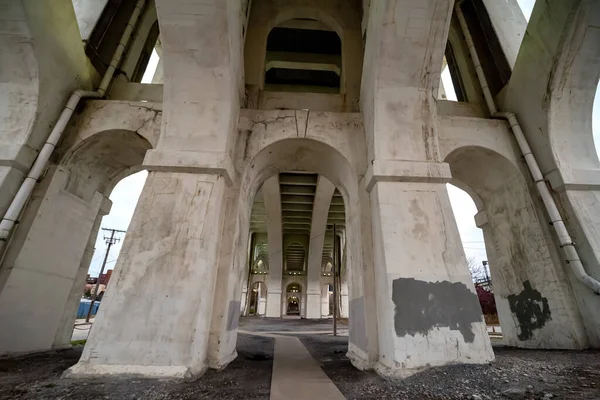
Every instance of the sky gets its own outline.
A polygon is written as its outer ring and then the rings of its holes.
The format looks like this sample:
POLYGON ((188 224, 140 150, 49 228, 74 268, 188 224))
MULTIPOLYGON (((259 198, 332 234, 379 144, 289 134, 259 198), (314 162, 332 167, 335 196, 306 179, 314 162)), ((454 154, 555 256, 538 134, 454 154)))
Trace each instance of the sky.
MULTIPOLYGON (((478 264, 487 259, 482 230, 475 226, 474 219, 477 209, 470 196, 465 192, 448 184, 448 192, 460 235, 467 258, 471 258, 478 264)), ((127 230, 140 194, 148 174, 145 170, 124 179, 116 185, 110 197, 113 203, 110 214, 104 217, 102 221, 102 227, 127 230)), ((97 276, 100 270, 106 247, 101 230, 96 241, 95 252, 90 267, 90 276, 97 276)), ((594 104, 593 121, 595 146, 600 155, 600 144, 600 91, 597 91, 594 104)), ((158 62, 158 55, 153 52, 146 72, 141 83, 150 83, 158 62)), ((106 269, 113 269, 122 244, 122 240, 113 246, 109 255, 106 269)), ((447 67, 442 76, 448 99, 456 99, 447 67)), ((529 19, 535 0, 517 0, 527 20, 529 19)))

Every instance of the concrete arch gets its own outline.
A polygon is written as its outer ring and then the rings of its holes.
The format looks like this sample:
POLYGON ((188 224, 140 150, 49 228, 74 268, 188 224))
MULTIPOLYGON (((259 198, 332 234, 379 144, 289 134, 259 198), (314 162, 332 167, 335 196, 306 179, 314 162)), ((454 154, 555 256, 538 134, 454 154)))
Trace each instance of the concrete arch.
POLYGON ((87 102, 85 107, 69 126, 65 132, 63 140, 56 152, 61 157, 83 141, 101 132, 116 130, 132 131, 146 140, 153 148, 157 146, 160 134, 160 128, 162 116, 162 105, 151 103, 139 103, 124 101, 117 101, 93 100, 87 102))
POLYGON ((594 99, 600 76, 600 30, 596 27, 600 26, 600 5, 597 1, 583 0, 577 8, 568 35, 561 47, 560 56, 556 62, 550 80, 550 99, 548 118, 548 137, 558 168, 583 169, 600 169, 600 162, 594 146, 592 127, 592 116, 594 99))
POLYGON ((291 282, 286 285, 286 292, 291 292, 290 289, 293 289, 294 286, 298 286, 299 288, 298 292, 296 293, 303 293, 303 284, 295 281, 291 282))
MULTIPOLYGON (((270 177, 282 171, 308 171, 324 176, 337 186, 344 199, 347 211, 346 218, 348 247, 349 251, 347 260, 350 288, 350 325, 349 354, 356 366, 363 367, 376 351, 376 344, 372 342, 373 332, 368 335, 367 330, 375 329, 377 324, 374 313, 366 313, 367 308, 365 292, 375 290, 366 285, 368 269, 364 268, 366 261, 363 252, 363 229, 369 229, 362 226, 364 213, 359 196, 359 183, 352 164, 340 151, 321 141, 310 139, 284 139, 265 144, 260 150, 248 157, 249 161, 241 178, 236 233, 233 245, 234 253, 234 269, 242 272, 247 252, 242 244, 248 243, 249 216, 254 196, 262 183, 270 177)), ((239 279, 244 279, 241 273, 239 279)))
POLYGON ((85 200, 91 199, 96 191, 107 197, 118 182, 126 176, 140 170, 146 151, 152 148, 152 144, 135 132, 124 130, 108 130, 95 134, 80 142, 65 155, 59 164, 70 171, 70 177, 66 189, 72 193, 85 200))
POLYGON ((323 23, 335 30, 343 43, 344 35, 344 30, 338 20, 327 12, 317 7, 301 6, 292 7, 281 9, 271 18, 268 24, 268 32, 270 33, 272 29, 284 22, 294 19, 313 19, 323 23))
POLYGON ((358 103, 363 57, 363 47, 361 31, 361 18, 359 14, 359 7, 355 7, 356 4, 317 2, 308 6, 304 2, 296 1, 274 0, 266 2, 258 2, 253 5, 251 10, 245 47, 245 69, 246 85, 258 85, 262 90, 264 82, 264 64, 268 35, 273 28, 285 21, 296 18, 307 18, 314 19, 331 27, 338 35, 342 42, 342 70, 341 93, 347 95, 349 103, 358 103))
POLYGON ((265 281, 262 277, 259 277, 255 279, 254 278, 251 287, 253 288, 259 284, 260 284, 260 291, 261 297, 265 297, 266 299, 266 295, 268 291, 268 289, 267 285, 265 281))
POLYGON ((477 226, 483 229, 495 296, 505 341, 508 345, 524 347, 567 348, 583 348, 585 341, 585 334, 566 270, 555 248, 550 248, 546 239, 549 234, 546 225, 539 224, 544 216, 537 215, 527 182, 520 169, 510 160, 502 155, 487 148, 475 146, 464 146, 456 149, 446 156, 445 160, 450 166, 455 185, 463 189, 473 197, 479 211, 475 218, 477 226), (540 294, 545 307, 543 312, 547 311, 546 317, 541 317, 533 324, 519 312, 515 302, 519 296, 530 296, 534 293, 540 294))

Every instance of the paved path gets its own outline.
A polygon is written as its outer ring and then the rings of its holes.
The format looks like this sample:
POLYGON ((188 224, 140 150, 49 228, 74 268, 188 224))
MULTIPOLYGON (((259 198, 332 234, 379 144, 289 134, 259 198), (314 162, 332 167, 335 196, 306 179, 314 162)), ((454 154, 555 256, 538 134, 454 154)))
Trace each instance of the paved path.
POLYGON ((311 400, 322 399, 341 400, 345 399, 343 395, 328 377, 298 338, 277 336, 275 342, 273 369, 271 384, 270 400, 311 400))
POLYGON ((298 338, 291 336, 283 336, 267 332, 253 332, 240 330, 239 333, 270 337, 275 339, 273 364, 270 394, 270 400, 315 400, 319 399, 336 400, 344 400, 345 398, 336 386, 328 377, 298 338))

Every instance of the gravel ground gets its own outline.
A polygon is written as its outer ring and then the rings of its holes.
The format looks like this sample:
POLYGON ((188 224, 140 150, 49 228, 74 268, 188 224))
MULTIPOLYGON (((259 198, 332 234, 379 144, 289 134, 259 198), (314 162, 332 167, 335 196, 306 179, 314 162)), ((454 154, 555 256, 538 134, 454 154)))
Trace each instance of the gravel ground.
MULTIPOLYGON (((393 381, 382 378, 373 372, 363 372, 354 368, 345 356, 347 349, 347 337, 335 337, 326 334, 316 335, 297 335, 330 378, 348 399, 481 399, 600 399, 600 351, 546 351, 495 347, 496 361, 487 365, 454 365, 429 369, 406 379, 393 381)), ((269 399, 274 339, 240 334, 238 338, 238 357, 222 372, 210 370, 196 382, 113 378, 72 380, 60 378, 61 373, 79 359, 82 348, 11 359, 0 359, 0 399, 149 399, 269 399)), ((331 321, 285 320, 258 318, 243 318, 240 322, 240 329, 259 332, 280 331, 290 335, 302 331, 321 331, 331 329, 331 321)))
POLYGON ((11 359, 0 360, 0 399, 67 399, 71 400, 88 399, 138 399, 142 400, 169 399, 269 399, 274 341, 269 338, 250 336, 239 334, 237 349, 239 356, 223 371, 209 370, 196 382, 185 382, 169 380, 123 379, 108 378, 96 379, 60 379, 61 372, 77 362, 82 350, 81 345, 73 349, 11 359))
POLYGON ((586 351, 582 352, 529 350, 495 347, 496 361, 487 365, 455 365, 433 368, 414 375, 401 381, 393 382, 382 378, 373 372, 362 372, 354 368, 345 356, 347 349, 347 338, 324 335, 304 335, 299 338, 321 365, 328 376, 338 387, 347 399, 552 399, 600 399, 600 351, 586 351))

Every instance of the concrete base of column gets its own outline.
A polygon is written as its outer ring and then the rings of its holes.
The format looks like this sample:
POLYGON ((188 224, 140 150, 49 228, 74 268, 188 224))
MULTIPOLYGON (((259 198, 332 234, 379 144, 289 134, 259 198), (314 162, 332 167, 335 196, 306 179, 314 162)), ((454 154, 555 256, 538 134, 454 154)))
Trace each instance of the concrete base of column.
POLYGON ((282 316, 281 311, 281 292, 268 292, 267 294, 266 315, 264 316, 271 318, 279 318, 282 316))
POLYGON ((209 368, 213 369, 220 370, 224 369, 227 365, 237 358, 238 354, 237 355, 237 351, 232 351, 234 352, 224 356, 222 356, 217 359, 210 357, 209 358, 209 362, 208 364, 209 368))
POLYGON ((353 344, 348 342, 348 351, 345 356, 350 360, 353 366, 360 370, 364 371, 373 370, 373 365, 369 360, 367 354, 362 350, 353 344))
POLYGON ((151 378, 163 378, 192 380, 206 372, 207 366, 203 364, 195 367, 189 366, 159 366, 137 365, 126 365, 92 364, 79 362, 64 372, 62 378, 85 378, 103 376, 119 376, 119 378, 128 377, 151 378))
POLYGON ((322 317, 321 312, 321 293, 307 293, 306 298, 306 311, 305 315, 307 319, 319 319, 322 317))

